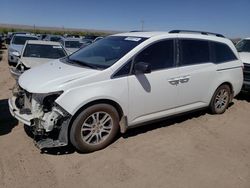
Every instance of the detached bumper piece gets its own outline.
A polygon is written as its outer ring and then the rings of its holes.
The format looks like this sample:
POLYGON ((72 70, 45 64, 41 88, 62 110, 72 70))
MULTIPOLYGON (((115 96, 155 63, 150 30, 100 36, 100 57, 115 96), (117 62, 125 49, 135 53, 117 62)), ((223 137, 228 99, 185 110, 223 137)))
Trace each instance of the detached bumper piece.
POLYGON ((8 100, 9 108, 11 115, 17 119, 21 122, 26 125, 30 125, 29 126, 31 125, 31 121, 33 117, 32 115, 28 114, 22 114, 20 110, 17 107, 15 103, 16 97, 13 97, 8 100))
POLYGON ((35 139, 34 138, 35 142, 35 146, 39 149, 41 150, 45 148, 49 148, 60 147, 67 146, 68 144, 68 128, 70 120, 70 118, 66 119, 68 120, 63 121, 62 125, 61 126, 60 130, 57 131, 60 133, 57 133, 53 136, 51 136, 56 138, 49 138, 51 137, 35 139))
POLYGON ((15 68, 17 67, 10 67, 10 72, 13 78, 17 81, 20 76, 23 72, 20 71, 15 68))
POLYGON ((61 147, 68 145, 68 143, 62 142, 58 141, 60 140, 55 140, 48 138, 47 139, 43 139, 35 143, 35 146, 39 149, 41 150, 45 148, 61 147))

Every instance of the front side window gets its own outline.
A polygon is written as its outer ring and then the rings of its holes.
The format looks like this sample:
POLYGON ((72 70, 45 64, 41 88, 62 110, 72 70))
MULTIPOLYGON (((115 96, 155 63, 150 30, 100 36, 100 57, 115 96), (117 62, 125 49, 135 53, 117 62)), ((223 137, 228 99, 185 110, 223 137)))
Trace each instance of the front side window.
POLYGON ((27 40, 38 40, 38 39, 34 37, 20 36, 14 36, 13 40, 13 44, 20 45, 24 45, 27 40))
POLYGON ((225 44, 216 42, 212 42, 212 44, 214 51, 215 55, 215 59, 216 63, 222 63, 228 61, 232 61, 237 59, 235 55, 229 47, 225 44))
POLYGON ((236 46, 238 52, 250 52, 250 40, 243 40, 239 42, 236 46))
POLYGON ((94 68, 104 69, 110 67, 120 59, 126 54, 146 39, 147 38, 135 37, 113 36, 109 36, 111 37, 106 37, 106 38, 81 49, 68 57, 66 60, 70 63, 76 63, 80 65, 89 67, 94 68))
POLYGON ((180 62, 181 65, 191 65, 195 64, 206 63, 210 61, 209 43, 208 41, 187 39, 181 39, 180 42, 181 59, 180 62))
POLYGON ((151 65, 151 69, 152 71, 162 69, 169 68, 174 66, 174 40, 164 40, 166 41, 161 41, 154 44, 153 44, 145 49, 141 52, 139 54, 135 59, 135 63, 143 62, 148 63, 151 65))
POLYGON ((58 59, 66 56, 67 55, 66 53, 61 46, 57 45, 50 45, 32 44, 27 44, 23 54, 23 57, 43 58, 54 59, 58 59))
POLYGON ((129 62, 124 65, 115 73, 113 77, 117 77, 128 76, 129 75, 132 63, 132 61, 129 62))

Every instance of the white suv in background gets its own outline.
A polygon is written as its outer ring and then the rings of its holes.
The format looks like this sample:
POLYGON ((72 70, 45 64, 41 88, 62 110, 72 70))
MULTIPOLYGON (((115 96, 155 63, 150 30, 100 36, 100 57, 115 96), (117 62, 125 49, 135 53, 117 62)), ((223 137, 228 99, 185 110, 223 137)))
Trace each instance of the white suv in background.
POLYGON ((110 144, 119 131, 123 133, 130 128, 177 114, 203 108, 209 108, 214 115, 224 113, 233 97, 240 92, 243 82, 243 65, 232 42, 221 35, 212 33, 174 30, 170 32, 135 32, 112 35, 88 46, 65 58, 39 66, 25 72, 19 79, 19 90, 14 92, 14 96, 8 100, 11 114, 32 129, 37 141, 36 145, 40 148, 54 147, 67 145, 69 141, 80 151, 85 152, 95 151, 103 148, 110 144))
POLYGON ((239 53, 240 57, 244 64, 244 82, 242 90, 246 91, 250 91, 250 38, 246 38, 237 43, 236 47, 239 53))
POLYGON ((21 52, 21 55, 19 52, 15 52, 11 53, 18 58, 18 62, 16 66, 17 67, 10 67, 10 71, 12 76, 17 80, 22 73, 27 70, 48 62, 55 60, 55 59, 59 59, 68 55, 66 52, 65 48, 58 42, 49 41, 33 40, 27 40, 21 52))
POLYGON ((10 42, 10 44, 8 48, 8 61, 9 65, 14 66, 16 66, 18 62, 18 57, 14 54, 18 53, 21 54, 21 53, 26 41, 29 40, 37 40, 39 39, 35 36, 28 34, 15 34, 12 38, 10 42))

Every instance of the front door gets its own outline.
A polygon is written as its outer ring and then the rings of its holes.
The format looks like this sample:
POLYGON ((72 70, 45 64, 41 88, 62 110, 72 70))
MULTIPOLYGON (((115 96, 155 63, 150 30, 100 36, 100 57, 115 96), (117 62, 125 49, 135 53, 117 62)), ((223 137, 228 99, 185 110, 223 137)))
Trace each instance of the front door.
POLYGON ((178 106, 178 100, 179 96, 178 89, 178 69, 175 65, 175 50, 174 39, 157 42, 151 45, 145 49, 136 56, 134 60, 134 64, 141 62, 145 62, 150 64, 152 72, 148 74, 139 74, 133 75, 128 77, 129 93, 129 115, 128 121, 129 125, 133 125, 156 119, 175 113, 175 107, 178 106))

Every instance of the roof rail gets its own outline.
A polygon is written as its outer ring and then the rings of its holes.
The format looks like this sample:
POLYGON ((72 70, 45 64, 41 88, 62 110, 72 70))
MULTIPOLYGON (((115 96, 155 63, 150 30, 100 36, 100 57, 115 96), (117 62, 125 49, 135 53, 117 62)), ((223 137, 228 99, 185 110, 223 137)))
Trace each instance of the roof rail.
POLYGON ((144 32, 141 30, 131 30, 133 31, 128 31, 131 32, 144 32))
POLYGON ((172 30, 168 33, 199 33, 203 35, 215 35, 215 36, 224 38, 226 37, 221 34, 209 32, 202 31, 198 31, 186 30, 172 30))

